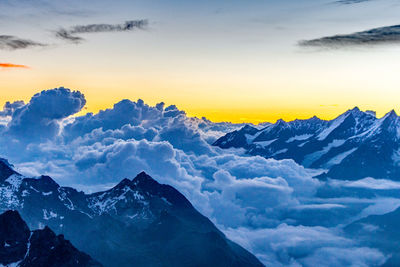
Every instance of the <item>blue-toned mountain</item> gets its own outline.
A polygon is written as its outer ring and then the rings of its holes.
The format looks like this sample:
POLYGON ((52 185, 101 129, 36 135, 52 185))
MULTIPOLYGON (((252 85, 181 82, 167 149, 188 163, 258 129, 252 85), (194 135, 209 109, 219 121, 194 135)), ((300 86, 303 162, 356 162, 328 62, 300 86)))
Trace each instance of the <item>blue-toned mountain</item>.
POLYGON ((393 110, 381 118, 376 118, 373 112, 364 112, 356 107, 329 121, 322 120, 316 117, 304 120, 298 120, 287 122, 280 120, 261 129, 246 126, 241 129, 227 134, 216 141, 214 145, 223 148, 244 148, 249 155, 258 155, 266 158, 285 159, 291 159, 304 166, 309 168, 326 169, 325 173, 321 177, 351 180, 367 177, 384 178, 400 180, 400 119, 393 110))
POLYGON ((144 172, 137 175, 133 180, 125 179, 114 187, 106 191, 90 194, 86 194, 69 187, 61 187, 51 178, 47 176, 42 176, 35 178, 27 178, 15 172, 7 161, 3 160, 0 163, 0 211, 17 210, 32 229, 42 228, 46 225, 58 234, 62 234, 75 245, 78 249, 87 253, 105 266, 263 266, 257 258, 235 243, 226 238, 224 234, 217 229, 211 221, 199 213, 183 195, 171 186, 160 184, 144 172))
POLYGON ((101 265, 86 254, 77 250, 72 244, 61 235, 56 235, 50 228, 46 227, 43 229, 31 231, 25 222, 21 217, 17 211, 9 210, 0 215, 0 266, 38 267, 44 266, 49 267, 68 267, 72 266, 91 267, 100 267, 101 265))

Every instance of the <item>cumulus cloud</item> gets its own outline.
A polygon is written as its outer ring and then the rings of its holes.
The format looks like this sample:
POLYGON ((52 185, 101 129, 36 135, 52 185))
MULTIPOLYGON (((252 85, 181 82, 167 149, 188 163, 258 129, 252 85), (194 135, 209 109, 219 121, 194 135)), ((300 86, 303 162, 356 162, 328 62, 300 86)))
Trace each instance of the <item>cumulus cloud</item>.
POLYGON ((0 68, 4 68, 2 69, 9 68, 29 68, 28 66, 24 65, 9 63, 0 63, 0 68))
POLYGON ((148 25, 148 20, 131 20, 121 24, 98 24, 80 25, 74 26, 69 29, 62 28, 55 32, 55 36, 61 39, 75 43, 81 43, 84 39, 77 35, 81 34, 90 33, 118 32, 121 32, 137 30, 141 30, 145 29, 148 25))
POLYGON ((294 189, 290 187, 285 179, 281 178, 259 177, 251 179, 239 179, 235 177, 227 170, 222 169, 215 172, 213 176, 214 180, 208 187, 217 189, 209 194, 210 203, 214 208, 213 212, 211 216, 216 219, 217 223, 227 226, 234 227, 239 227, 244 225, 256 227, 260 227, 277 224, 276 214, 278 214, 278 209, 283 209, 298 204, 298 202, 292 194, 294 189), (236 216, 231 216, 233 211, 236 216))
POLYGON ((400 43, 400 25, 392 25, 394 26, 381 27, 359 32, 348 34, 329 36, 315 39, 299 41, 299 45, 303 47, 309 47, 332 48, 339 48, 357 46, 379 45, 400 43))
POLYGON ((20 140, 31 139, 44 139, 51 138, 58 134, 60 127, 60 120, 78 112, 82 109, 86 102, 84 95, 77 91, 72 91, 61 87, 61 88, 50 90, 45 90, 34 95, 26 105, 22 105, 18 103, 19 107, 13 111, 11 121, 7 124, 6 134, 20 138, 20 140))
POLYGON ((20 100, 12 102, 6 102, 4 106, 2 111, 0 111, 0 116, 4 117, 7 116, 12 116, 15 110, 24 106, 25 105, 24 101, 20 100))
POLYGON ((43 47, 47 45, 45 44, 34 41, 26 39, 23 39, 15 36, 7 35, 0 35, 0 49, 8 50, 12 50, 23 49, 34 47, 43 47))
POLYGON ((342 235, 340 223, 356 219, 369 214, 379 214, 397 206, 387 204, 390 198, 382 199, 377 194, 381 187, 394 186, 388 182, 381 183, 371 180, 344 182, 329 181, 325 182, 312 178, 317 172, 305 168, 290 160, 277 160, 245 155, 242 150, 224 150, 210 145, 215 139, 244 125, 228 123, 214 123, 204 118, 189 117, 175 106, 165 106, 164 102, 151 106, 141 101, 122 100, 109 109, 74 117, 70 117, 84 107, 86 101, 82 93, 63 88, 39 92, 26 104, 22 102, 6 103, 0 117, 9 118, 0 135, 1 154, 15 163, 21 173, 32 175, 48 174, 64 185, 72 185, 90 191, 107 188, 125 178, 132 178, 142 171, 146 171, 160 182, 172 185, 188 197, 195 207, 211 219, 232 239, 240 243, 258 256, 266 265, 283 266, 311 266, 315 263, 321 263, 320 251, 327 258, 337 256, 339 266, 381 263, 386 258, 378 249, 364 247, 342 235), (368 190, 369 198, 347 190, 355 188, 350 186, 364 186, 363 190, 368 190), (338 255, 344 251, 354 252, 354 257, 338 255), (360 252, 369 252, 371 257, 365 256, 360 252))

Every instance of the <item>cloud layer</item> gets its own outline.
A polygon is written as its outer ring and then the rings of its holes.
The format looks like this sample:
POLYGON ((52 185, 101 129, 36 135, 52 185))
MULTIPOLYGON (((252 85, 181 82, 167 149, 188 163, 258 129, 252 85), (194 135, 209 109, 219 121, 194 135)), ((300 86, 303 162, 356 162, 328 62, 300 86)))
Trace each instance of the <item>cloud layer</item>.
POLYGON ((329 266, 329 261, 335 266, 364 266, 377 265, 385 261, 388 256, 376 248, 371 248, 348 237, 341 230, 344 224, 372 214, 380 214, 391 211, 400 205, 400 201, 393 200, 399 192, 387 189, 393 186, 391 182, 366 179, 358 182, 320 181, 314 178, 315 171, 306 169, 291 160, 280 161, 254 156, 246 156, 241 149, 223 150, 209 145, 223 134, 243 126, 229 123, 213 123, 204 118, 191 118, 175 106, 165 106, 163 102, 151 107, 142 101, 122 100, 109 109, 76 117, 70 117, 82 109, 86 102, 83 94, 62 87, 38 93, 26 104, 21 101, 6 103, 0 115, 2 121, 0 139, 1 155, 17 165, 18 171, 28 175, 49 174, 62 184, 76 186, 88 190, 99 190, 113 185, 123 178, 132 178, 143 169, 160 182, 172 185, 182 192, 201 212, 213 220, 228 236, 253 252, 267 265, 280 266, 329 266))
POLYGON ((300 41, 299 45, 303 47, 310 47, 333 48, 338 48, 356 46, 380 45, 387 44, 394 44, 400 42, 400 25, 393 25, 395 26, 381 27, 372 29, 364 31, 348 34, 329 36, 316 39, 306 40, 300 41))
POLYGON ((85 98, 80 92, 76 91, 72 92, 68 89, 62 88, 58 88, 58 89, 43 91, 34 95, 31 99, 29 103, 25 105, 21 105, 21 102, 15 102, 12 104, 6 104, 6 112, 12 110, 12 119, 8 124, 5 133, 7 135, 17 137, 21 140, 44 139, 52 138, 58 134, 60 127, 59 121, 71 115, 76 113, 82 109, 86 102, 85 98))

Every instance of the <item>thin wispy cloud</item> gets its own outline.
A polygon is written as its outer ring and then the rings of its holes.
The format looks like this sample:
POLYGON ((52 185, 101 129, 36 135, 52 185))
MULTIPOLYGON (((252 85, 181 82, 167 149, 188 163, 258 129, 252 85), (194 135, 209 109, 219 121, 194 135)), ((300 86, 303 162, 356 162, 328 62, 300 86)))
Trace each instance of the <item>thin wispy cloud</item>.
POLYGON ((299 46, 306 47, 333 48, 341 48, 357 46, 383 45, 388 44, 393 44, 400 43, 400 25, 392 25, 394 26, 381 27, 359 32, 348 34, 329 36, 315 39, 307 40, 303 40, 299 42, 299 46))
POLYGON ((45 44, 34 41, 26 39, 23 39, 15 36, 7 35, 0 35, 0 49, 7 50, 11 50, 24 49, 34 47, 42 47, 47 45, 45 44))
POLYGON ((335 1, 335 3, 340 4, 345 4, 343 5, 352 4, 357 4, 359 3, 371 1, 372 0, 337 0, 339 1, 335 1))
POLYGON ((28 66, 24 65, 9 63, 0 63, 0 69, 15 68, 25 68, 25 69, 29 68, 28 66))
POLYGON ((144 30, 148 25, 148 20, 131 20, 126 22, 122 24, 98 24, 80 25, 74 26, 69 29, 62 28, 55 32, 55 36, 61 39, 75 43, 79 43, 85 40, 85 39, 79 36, 80 34, 93 33, 117 32, 121 32, 137 30, 144 30))

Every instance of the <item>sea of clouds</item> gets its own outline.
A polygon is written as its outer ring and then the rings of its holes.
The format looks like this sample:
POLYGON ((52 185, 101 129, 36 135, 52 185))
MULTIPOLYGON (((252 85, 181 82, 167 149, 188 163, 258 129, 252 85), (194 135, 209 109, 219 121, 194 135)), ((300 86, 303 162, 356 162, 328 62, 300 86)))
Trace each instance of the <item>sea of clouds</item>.
POLYGON ((0 155, 15 165, 18 171, 28 176, 49 175, 62 185, 68 185, 89 192, 107 189, 124 178, 133 178, 143 170, 160 182, 172 185, 185 195, 199 211, 210 218, 227 236, 252 252, 266 265, 281 266, 369 266, 383 264, 388 256, 378 249, 366 246, 344 234, 343 227, 352 222, 372 214, 384 214, 400 207, 400 199, 396 198, 400 186, 397 182, 367 178, 358 181, 320 180, 313 178, 319 171, 304 168, 291 160, 277 160, 245 155, 241 149, 224 150, 210 145, 219 137, 244 125, 225 123, 214 123, 206 119, 189 117, 175 106, 165 106, 163 102, 151 107, 140 100, 136 101, 122 100, 110 108, 95 114, 89 113, 82 116, 73 116, 85 106, 86 100, 82 93, 63 88, 42 91, 34 95, 27 104, 20 101, 6 104, 0 114, 0 155))

